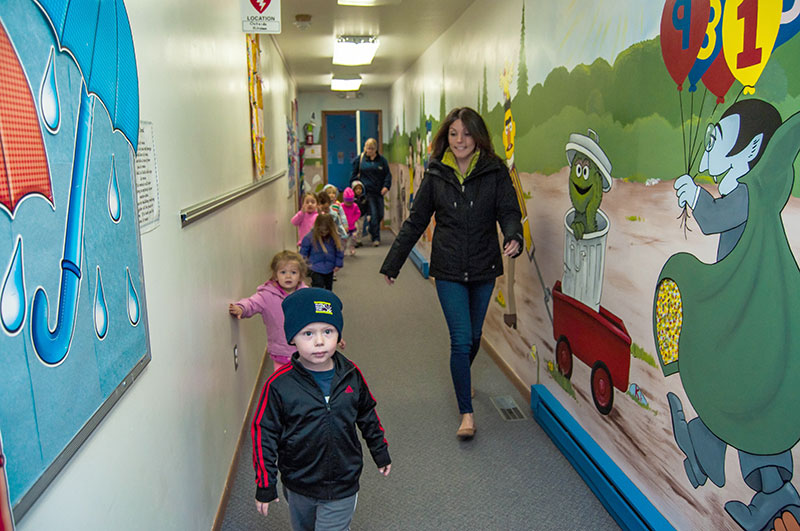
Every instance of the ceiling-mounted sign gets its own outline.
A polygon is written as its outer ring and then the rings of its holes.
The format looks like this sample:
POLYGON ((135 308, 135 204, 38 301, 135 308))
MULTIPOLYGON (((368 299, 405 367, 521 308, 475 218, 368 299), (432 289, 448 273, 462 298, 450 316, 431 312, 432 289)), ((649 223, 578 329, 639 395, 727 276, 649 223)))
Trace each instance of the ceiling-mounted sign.
POLYGON ((250 33, 255 33, 276 34, 281 33, 281 17, 280 0, 240 0, 242 16, 242 26, 243 32, 250 33))

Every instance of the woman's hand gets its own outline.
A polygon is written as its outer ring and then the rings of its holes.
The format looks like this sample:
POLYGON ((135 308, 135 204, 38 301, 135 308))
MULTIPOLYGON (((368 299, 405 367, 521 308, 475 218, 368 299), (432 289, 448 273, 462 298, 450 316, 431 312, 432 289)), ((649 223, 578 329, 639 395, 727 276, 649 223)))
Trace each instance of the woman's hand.
POLYGON ((515 240, 510 240, 512 241, 507 242, 505 246, 504 245, 503 255, 511 257, 517 256, 520 251, 520 245, 519 241, 515 240))
POLYGON ((387 276, 389 275, 384 275, 386 283, 391 286, 392 285, 394 284, 395 280, 394 278, 387 276))
POLYGON ((391 470, 391 464, 390 464, 383 467, 379 467, 378 470, 383 476, 388 476, 391 470))
POLYGON ((380 192, 382 196, 384 196, 388 193, 389 189, 385 187, 383 187, 380 192))

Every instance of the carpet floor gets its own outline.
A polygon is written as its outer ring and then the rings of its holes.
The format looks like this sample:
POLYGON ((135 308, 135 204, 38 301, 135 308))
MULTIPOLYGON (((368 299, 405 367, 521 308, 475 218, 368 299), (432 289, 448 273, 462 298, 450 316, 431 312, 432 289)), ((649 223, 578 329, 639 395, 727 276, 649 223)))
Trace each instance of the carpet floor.
MULTIPOLYGON (((409 259, 393 287, 387 285, 378 271, 391 242, 391 234, 384 230, 382 247, 361 247, 355 256, 345 258, 345 266, 337 275, 334 290, 343 301, 345 354, 360 367, 378 403, 377 411, 383 423, 393 463, 389 477, 380 476, 366 449, 358 502, 351 530, 504 530, 617 530, 618 525, 532 417, 529 405, 484 351, 479 352, 472 369, 477 436, 471 441, 459 441, 455 434, 460 422, 449 369, 449 336, 433 284, 422 277, 409 259), (524 420, 505 420, 491 399, 500 397, 513 400, 524 416, 524 420)), ((255 488, 250 436, 242 441, 236 472, 220 529, 225 531, 290 529, 286 502, 271 504, 268 518, 257 513, 254 501, 255 488)), ((258 383, 259 392, 272 364, 268 361, 258 383)))

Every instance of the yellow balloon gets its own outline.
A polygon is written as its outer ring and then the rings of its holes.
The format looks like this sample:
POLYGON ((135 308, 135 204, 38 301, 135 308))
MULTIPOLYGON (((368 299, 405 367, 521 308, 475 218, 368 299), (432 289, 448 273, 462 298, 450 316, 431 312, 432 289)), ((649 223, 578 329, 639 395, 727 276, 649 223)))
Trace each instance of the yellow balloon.
POLYGON ((764 69, 773 49, 780 26, 782 10, 782 0, 727 0, 724 7, 722 32, 723 48, 726 62, 733 76, 745 86, 744 94, 754 94, 754 86, 764 69))

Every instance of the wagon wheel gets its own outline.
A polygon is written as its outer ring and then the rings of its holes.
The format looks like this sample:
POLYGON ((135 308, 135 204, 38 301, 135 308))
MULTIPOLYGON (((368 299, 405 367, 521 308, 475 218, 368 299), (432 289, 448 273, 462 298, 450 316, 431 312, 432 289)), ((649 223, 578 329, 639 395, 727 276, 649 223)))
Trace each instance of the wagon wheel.
POLYGON ((591 388, 593 400, 596 407, 601 414, 606 415, 610 412, 613 406, 614 389, 610 373, 606 365, 601 360, 594 364, 591 374, 591 388))
POLYGON ((556 351, 556 360, 559 371, 568 381, 571 377, 573 367, 572 352, 566 337, 561 336, 557 342, 556 351))

